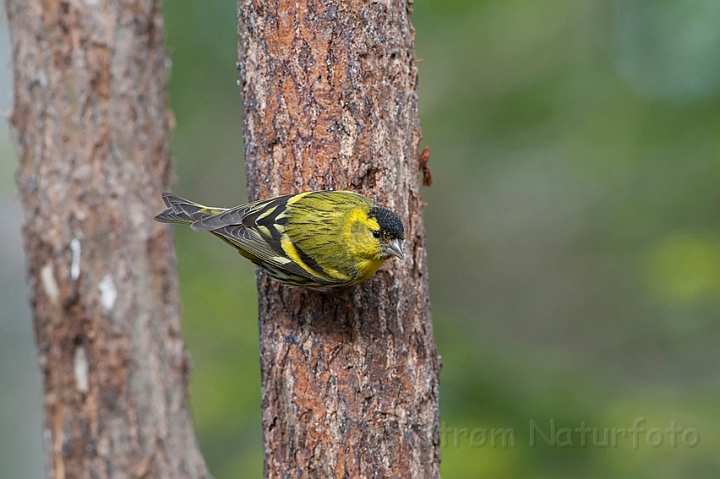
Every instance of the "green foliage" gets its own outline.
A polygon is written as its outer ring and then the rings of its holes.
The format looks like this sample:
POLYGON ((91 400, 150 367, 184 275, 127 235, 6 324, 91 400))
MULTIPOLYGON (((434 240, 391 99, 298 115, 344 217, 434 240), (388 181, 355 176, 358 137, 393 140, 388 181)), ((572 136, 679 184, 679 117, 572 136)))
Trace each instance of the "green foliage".
MULTIPOLYGON (((631 478, 717 477, 720 416, 718 393, 720 278, 720 107, 715 73, 720 51, 719 19, 713 0, 654 2, 598 0, 500 1, 420 0, 413 6, 420 74, 420 102, 425 144, 430 146, 434 186, 425 190, 431 290, 438 345, 444 361, 441 384, 441 420, 459 436, 442 446, 444 478, 501 477, 528 478, 600 477, 631 478), (548 435, 551 422, 574 431, 583 421, 591 428, 629 428, 642 416, 644 429, 695 428, 700 435, 697 446, 670 445, 667 433, 661 447, 649 447, 644 434, 634 450, 630 439, 619 437, 618 447, 581 446, 576 432, 572 446, 529 445, 531 419, 548 435), (470 444, 471 431, 512 428, 516 434, 515 447, 470 444), (678 13, 682 28, 666 28, 669 11, 678 13)), ((186 336, 195 367, 192 379, 192 405, 201 446, 216 478, 260 477, 262 466, 258 348, 253 268, 220 241, 178 227, 177 236, 186 336)), ((177 120, 172 146, 179 180, 176 192, 209 204, 234 205, 244 200, 240 103, 236 79, 234 0, 184 0, 164 3, 173 67, 169 98, 177 120)))

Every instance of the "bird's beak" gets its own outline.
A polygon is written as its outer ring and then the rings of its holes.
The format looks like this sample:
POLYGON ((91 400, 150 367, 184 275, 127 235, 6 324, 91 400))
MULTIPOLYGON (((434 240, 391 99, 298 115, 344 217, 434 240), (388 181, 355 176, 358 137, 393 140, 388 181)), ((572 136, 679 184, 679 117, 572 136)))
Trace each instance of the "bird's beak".
POLYGON ((399 239, 396 239, 386 245, 386 252, 391 255, 399 258, 404 260, 404 256, 399 239))

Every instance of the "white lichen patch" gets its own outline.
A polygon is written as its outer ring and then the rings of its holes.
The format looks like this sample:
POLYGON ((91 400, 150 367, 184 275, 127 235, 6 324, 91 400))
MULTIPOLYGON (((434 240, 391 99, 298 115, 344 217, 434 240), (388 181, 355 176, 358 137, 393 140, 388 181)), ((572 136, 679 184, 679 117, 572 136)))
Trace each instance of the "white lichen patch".
POLYGON ((349 111, 345 110, 344 109, 342 117, 342 136, 340 142, 340 149, 339 153, 342 158, 348 158, 352 156, 354 149, 358 127, 357 123, 349 111))
POLYGON ((78 238, 74 238, 70 244, 70 248, 72 252, 72 259, 70 271, 72 280, 75 281, 79 278, 80 272, 80 265, 81 247, 80 242, 78 238))
POLYGON ((43 285, 45 291, 52 303, 57 304, 59 297, 60 293, 59 288, 54 276, 54 269, 52 263, 48 263, 42 267, 40 273, 41 281, 43 285))
POLYGON ((89 390, 89 364, 86 352, 84 346, 77 346, 74 353, 74 371, 77 390, 82 393, 87 393, 89 390))
POLYGON ((103 314, 109 314, 112 310, 114 306, 117 297, 117 291, 111 276, 107 274, 101 281, 98 286, 101 294, 101 304, 103 308, 103 314))

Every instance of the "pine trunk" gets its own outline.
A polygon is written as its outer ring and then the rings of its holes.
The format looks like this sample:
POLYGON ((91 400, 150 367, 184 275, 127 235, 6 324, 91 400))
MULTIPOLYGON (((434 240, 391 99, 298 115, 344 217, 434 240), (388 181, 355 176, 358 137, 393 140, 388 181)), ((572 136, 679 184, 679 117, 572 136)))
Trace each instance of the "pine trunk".
POLYGON ((258 276, 265 473, 268 478, 340 477, 359 478, 439 478, 438 403, 439 359, 436 352, 429 308, 426 255, 419 183, 418 145, 421 140, 411 10, 405 1, 370 2, 355 0, 344 2, 239 0, 239 64, 244 104, 245 151, 250 199, 318 189, 352 189, 397 212, 406 227, 405 261, 390 260, 370 282, 331 294, 279 286, 260 272, 258 276))
POLYGON ((195 441, 188 410, 187 390, 189 363, 181 336, 175 260, 168 228, 153 221, 153 216, 163 208, 159 193, 169 188, 171 169, 168 147, 168 114, 165 89, 167 74, 160 0, 113 1, 6 0, 15 69, 13 124, 20 158, 17 182, 24 208, 23 235, 29 273, 34 323, 44 390, 44 432, 47 478, 209 478, 195 441))

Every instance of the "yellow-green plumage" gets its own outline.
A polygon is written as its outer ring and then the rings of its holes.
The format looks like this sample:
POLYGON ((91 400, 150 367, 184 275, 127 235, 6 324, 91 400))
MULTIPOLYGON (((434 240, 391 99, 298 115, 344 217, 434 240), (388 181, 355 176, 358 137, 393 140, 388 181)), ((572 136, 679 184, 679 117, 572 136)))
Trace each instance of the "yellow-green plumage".
POLYGON ((369 199, 348 191, 316 191, 284 196, 255 202, 229 209, 205 207, 166 193, 163 198, 168 208, 155 218, 160 222, 189 224, 197 231, 209 231, 237 248, 241 254, 262 267, 277 281, 298 286, 330 287, 356 284, 371 277, 386 260, 393 256, 403 257, 399 242, 404 238, 403 225, 393 212, 377 206, 369 199))

